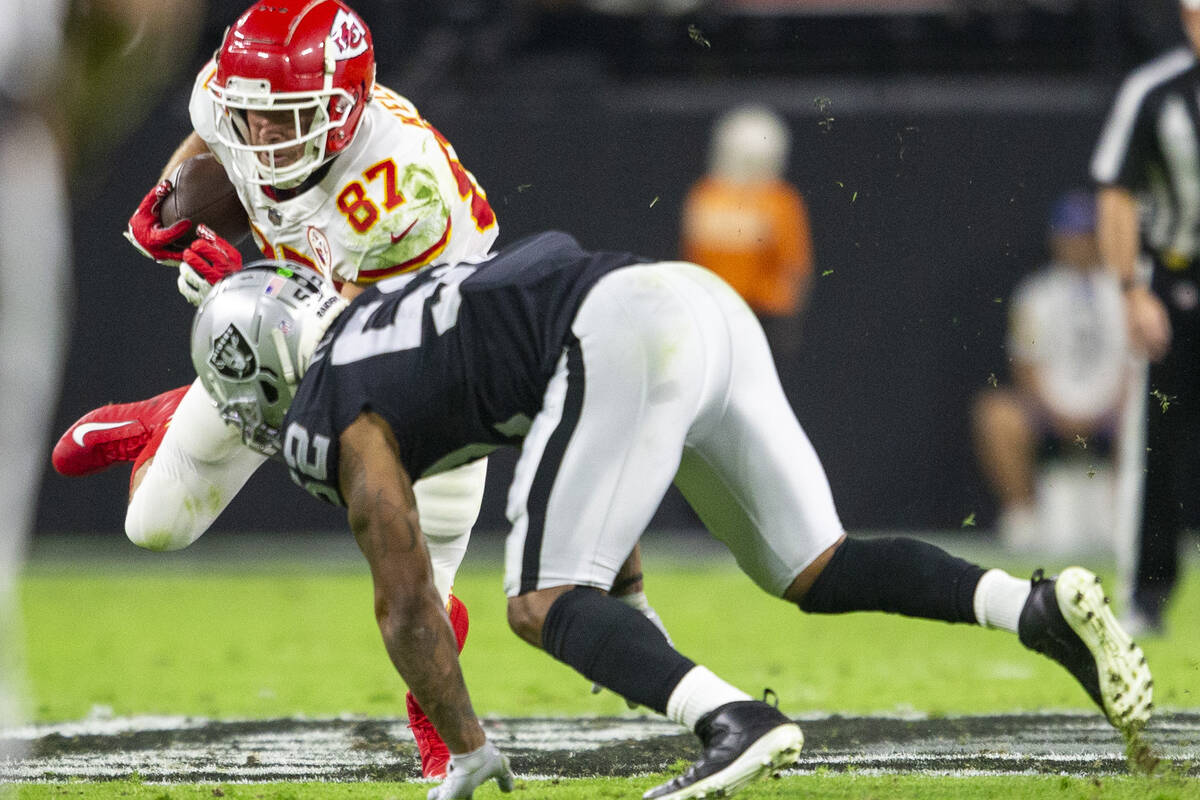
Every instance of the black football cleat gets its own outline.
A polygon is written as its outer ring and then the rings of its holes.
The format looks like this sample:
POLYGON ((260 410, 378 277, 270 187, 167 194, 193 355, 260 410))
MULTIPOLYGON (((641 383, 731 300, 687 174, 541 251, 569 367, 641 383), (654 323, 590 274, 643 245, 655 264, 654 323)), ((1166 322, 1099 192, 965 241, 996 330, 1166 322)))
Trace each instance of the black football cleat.
POLYGON ((1141 648, 1134 643, 1115 619, 1097 576, 1082 567, 1068 567, 1056 578, 1045 578, 1040 568, 1032 576, 1032 591, 1019 617, 1018 632, 1022 644, 1060 663, 1074 676, 1106 715, 1110 723, 1127 737, 1135 735, 1148 723, 1152 706, 1152 677, 1141 648))
POLYGON ((682 800, 686 798, 708 798, 727 797, 755 780, 797 761, 803 744, 803 735, 799 727, 776 708, 766 702, 749 700, 727 703, 702 717, 694 728, 703 746, 702 756, 681 775, 646 792, 643 800, 682 800))

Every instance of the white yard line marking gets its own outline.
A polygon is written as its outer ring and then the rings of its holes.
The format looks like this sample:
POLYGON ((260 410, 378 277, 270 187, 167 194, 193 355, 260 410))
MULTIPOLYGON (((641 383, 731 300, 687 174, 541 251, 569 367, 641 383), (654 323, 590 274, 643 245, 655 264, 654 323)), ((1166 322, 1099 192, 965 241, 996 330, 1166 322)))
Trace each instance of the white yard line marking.
MULTIPOLYGON (((25 755, 0 757, 0 782, 46 782, 123 779, 135 774, 146 783, 409 780, 418 778, 415 750, 405 720, 357 718, 212 721, 198 718, 146 716, 37 725, 0 732, 0 753, 16 748, 25 755)), ((1122 740, 1097 714, 1030 714, 939 718, 808 716, 799 720, 808 741, 793 774, 852 769, 870 774, 918 772, 935 775, 984 775, 1046 773, 1093 776, 1127 771, 1122 740)), ((521 776, 638 775, 661 771, 680 758, 694 758, 698 751, 692 735, 659 717, 629 718, 486 719, 488 733, 511 757, 521 776)), ((1200 711, 1159 715, 1147 731, 1158 755, 1176 762, 1191 762, 1190 773, 1200 775, 1200 711)))

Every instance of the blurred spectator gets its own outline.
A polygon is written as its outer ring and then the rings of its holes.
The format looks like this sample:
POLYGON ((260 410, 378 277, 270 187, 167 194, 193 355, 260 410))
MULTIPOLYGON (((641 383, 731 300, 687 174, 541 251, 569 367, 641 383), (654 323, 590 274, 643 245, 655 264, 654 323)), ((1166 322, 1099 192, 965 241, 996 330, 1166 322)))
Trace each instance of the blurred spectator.
POLYGON ((1122 85, 1098 141, 1092 161, 1092 177, 1098 185, 1098 230, 1103 258, 1123 286, 1130 334, 1134 347, 1149 360, 1148 385, 1138 395, 1146 405, 1144 491, 1127 623, 1136 634, 1162 631, 1164 611, 1178 580, 1180 535, 1197 493, 1195 466, 1200 447, 1200 154, 1200 117, 1195 100, 1200 88, 1200 0, 1181 0, 1180 15, 1191 46, 1175 49, 1134 70, 1122 85))
POLYGON ((16 0, 16 7, 0 18, 0 416, 0 482, 2 517, 0 521, 0 729, 17 724, 24 718, 21 631, 15 585, 31 528, 50 422, 57 396, 65 336, 65 314, 68 308, 69 235, 61 152, 49 114, 48 99, 53 97, 67 0, 16 0))
POLYGON ((1011 303, 1007 350, 1011 363, 1012 385, 986 390, 975 402, 973 423, 980 464, 1000 506, 999 532, 1004 545, 1014 551, 1058 552, 1109 547, 1112 540, 1086 543, 1078 541, 1111 530, 1114 494, 1110 470, 1104 465, 1112 450, 1127 379, 1128 347, 1123 325, 1123 305, 1119 283, 1101 262, 1095 234, 1095 206, 1092 194, 1080 191, 1064 194, 1053 206, 1049 226, 1050 263, 1019 283, 1011 303), (1078 502, 1068 504, 1067 514, 1055 514, 1050 495, 1056 482, 1066 484, 1078 502), (1062 466, 1053 481, 1046 478, 1051 461, 1062 466), (1097 510, 1101 524, 1079 531, 1097 510))
POLYGON ((809 296, 813 272, 813 256, 808 209, 799 191, 783 179, 790 151, 790 134, 783 120, 773 110, 760 106, 743 106, 723 115, 714 126, 707 174, 690 187, 683 209, 681 251, 686 260, 701 264, 721 275, 747 302, 761 320, 779 366, 791 362, 799 346, 801 316, 809 296))
POLYGON ((127 112, 149 104, 154 88, 173 74, 170 64, 178 58, 204 5, 186 0, 97 0, 72 4, 67 0, 12 0, 0 20, 0 415, 0 486, 3 517, 0 523, 0 729, 23 720, 22 634, 15 588, 28 543, 64 357, 67 318, 72 308, 70 282, 71 253, 70 218, 66 185, 71 165, 110 142, 131 123, 127 112))

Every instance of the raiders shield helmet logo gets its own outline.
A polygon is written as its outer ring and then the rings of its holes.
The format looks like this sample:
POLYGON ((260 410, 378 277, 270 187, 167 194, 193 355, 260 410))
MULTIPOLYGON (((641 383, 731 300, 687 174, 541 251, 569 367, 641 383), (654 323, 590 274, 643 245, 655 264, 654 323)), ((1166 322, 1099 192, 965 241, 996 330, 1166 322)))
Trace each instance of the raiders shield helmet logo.
POLYGON ((244 380, 257 373, 257 365, 255 355, 245 336, 231 323, 223 333, 214 341, 208 363, 222 376, 235 380, 244 380))

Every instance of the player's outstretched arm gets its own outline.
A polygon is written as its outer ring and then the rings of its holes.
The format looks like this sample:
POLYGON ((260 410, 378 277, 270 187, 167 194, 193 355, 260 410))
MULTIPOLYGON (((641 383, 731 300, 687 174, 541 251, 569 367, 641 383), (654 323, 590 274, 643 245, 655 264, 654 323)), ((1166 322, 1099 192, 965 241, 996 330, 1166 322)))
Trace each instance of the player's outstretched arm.
POLYGON ((395 439, 387 423, 376 414, 364 412, 340 435, 340 486, 347 504, 349 522, 360 548, 369 563, 375 587, 375 613, 387 651, 397 669, 453 754, 466 755, 482 748, 487 740, 471 705, 459 665, 454 632, 432 581, 432 568, 420 528, 410 479, 399 460, 395 439))

